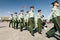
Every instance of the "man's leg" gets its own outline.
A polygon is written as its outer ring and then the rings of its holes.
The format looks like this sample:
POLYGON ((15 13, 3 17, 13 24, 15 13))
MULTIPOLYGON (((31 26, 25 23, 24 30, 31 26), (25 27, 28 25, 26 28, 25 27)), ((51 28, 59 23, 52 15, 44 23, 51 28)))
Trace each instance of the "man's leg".
POLYGON ((13 24, 14 26, 13 22, 14 24, 13 20, 11 20, 12 28, 14 28, 14 27, 13 24))
POLYGON ((53 18, 52 22, 53 20, 54 25, 55 26, 46 33, 47 35, 47 37, 53 37, 55 33, 57 30, 58 25, 57 24, 55 20, 53 18))
POLYGON ((20 22, 20 31, 23 31, 23 24, 24 23, 20 22))
POLYGON ((9 26, 10 28, 11 22, 10 20, 9 26))
POLYGON ((18 29, 18 21, 16 21, 16 29, 18 29))
POLYGON ((16 27, 16 21, 14 21, 14 30, 16 27))
POLYGON ((38 33, 42 34, 41 33, 42 29, 42 23, 41 19, 38 19, 38 33))
POLYGON ((31 26, 30 30, 32 31, 30 31, 32 36, 34 36, 34 30, 33 30, 35 26, 34 19, 35 18, 31 18, 30 24, 31 26))

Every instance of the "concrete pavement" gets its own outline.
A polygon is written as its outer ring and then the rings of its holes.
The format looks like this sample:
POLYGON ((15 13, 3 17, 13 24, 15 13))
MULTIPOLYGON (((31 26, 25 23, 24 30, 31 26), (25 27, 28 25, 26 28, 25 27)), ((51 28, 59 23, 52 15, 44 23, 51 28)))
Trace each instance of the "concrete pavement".
POLYGON ((44 30, 42 30, 42 34, 37 33, 33 34, 36 35, 34 37, 28 32, 30 31, 25 30, 21 32, 19 29, 15 29, 15 30, 12 28, 10 28, 8 27, 9 23, 7 22, 0 22, 0 40, 57 40, 57 39, 53 37, 49 38, 47 38, 45 33, 54 26, 53 25, 52 23, 46 25, 48 26, 47 30, 42 29, 44 30))

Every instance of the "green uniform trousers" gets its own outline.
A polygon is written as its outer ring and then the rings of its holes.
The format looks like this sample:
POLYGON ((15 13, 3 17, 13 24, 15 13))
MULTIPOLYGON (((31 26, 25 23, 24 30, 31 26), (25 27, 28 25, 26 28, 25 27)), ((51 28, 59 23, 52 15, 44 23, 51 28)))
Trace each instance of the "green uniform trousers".
POLYGON ((42 29, 42 21, 39 17, 37 22, 38 28, 37 29, 38 33, 41 33, 42 29))
POLYGON ((23 31, 24 25, 24 18, 21 18, 20 25, 20 31, 23 31))
POLYGON ((29 18, 29 30, 32 36, 33 34, 34 36, 34 30, 33 30, 35 26, 35 24, 34 17, 30 17, 32 18, 29 18))
POLYGON ((9 27, 11 27, 11 24, 13 29, 13 20, 10 20, 9 27))
POLYGON ((18 29, 18 20, 14 20, 14 29, 18 29))
POLYGON ((28 22, 25 22, 25 27, 28 31, 29 30, 28 27, 28 22))
POLYGON ((58 17, 54 18, 52 20, 53 24, 54 22, 54 27, 51 29, 46 33, 47 35, 47 37, 53 37, 56 31, 58 31, 60 34, 60 29, 58 25, 59 24, 60 24, 60 17, 58 17), (56 23, 56 19, 57 18, 57 21, 56 23), (58 22, 58 24, 57 23, 58 22))

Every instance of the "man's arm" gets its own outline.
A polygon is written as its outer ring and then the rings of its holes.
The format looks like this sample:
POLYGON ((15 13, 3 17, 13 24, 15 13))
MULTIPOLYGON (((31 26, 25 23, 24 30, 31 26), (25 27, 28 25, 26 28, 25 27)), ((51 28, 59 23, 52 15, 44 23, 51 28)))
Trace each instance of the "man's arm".
POLYGON ((52 17, 52 16, 54 12, 54 10, 51 10, 51 12, 47 20, 48 23, 52 17))

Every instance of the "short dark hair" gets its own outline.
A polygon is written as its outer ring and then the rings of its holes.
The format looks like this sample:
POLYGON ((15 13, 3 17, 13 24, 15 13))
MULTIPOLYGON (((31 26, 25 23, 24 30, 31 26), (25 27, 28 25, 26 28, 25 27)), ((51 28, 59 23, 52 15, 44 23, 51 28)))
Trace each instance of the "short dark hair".
POLYGON ((51 3, 54 7, 55 2, 56 3, 60 3, 57 1, 55 1, 51 3))
POLYGON ((13 15, 12 13, 11 15, 13 15))
POLYGON ((34 6, 29 7, 32 8, 34 8, 34 6))
POLYGON ((38 10, 38 12, 41 12, 41 10, 38 10))
POLYGON ((44 15, 41 16, 44 17, 44 15))
POLYGON ((13 13, 16 14, 17 14, 17 12, 13 13))
POLYGON ((24 10, 21 10, 21 12, 24 12, 24 10))
POLYGON ((29 11, 25 12, 28 13, 29 13, 29 11))

